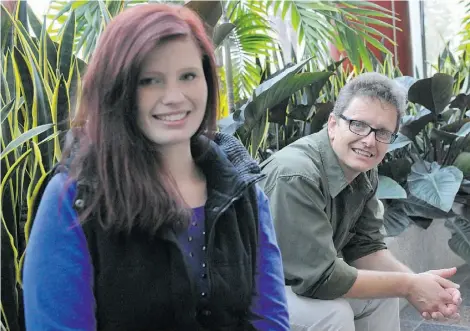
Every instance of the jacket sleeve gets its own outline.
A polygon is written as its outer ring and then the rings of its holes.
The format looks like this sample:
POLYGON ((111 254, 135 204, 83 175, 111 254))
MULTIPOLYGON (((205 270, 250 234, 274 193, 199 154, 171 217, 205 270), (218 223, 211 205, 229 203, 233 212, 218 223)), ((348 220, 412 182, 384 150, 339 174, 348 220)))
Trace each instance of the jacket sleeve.
POLYGON ((269 199, 274 224, 280 249, 282 254, 286 283, 292 286, 293 292, 303 296, 320 299, 333 299, 343 296, 353 285, 357 277, 357 270, 338 257, 333 241, 333 229, 325 211, 326 201, 319 187, 319 183, 312 178, 302 175, 288 175, 278 174, 278 169, 273 166, 274 160, 263 171, 269 175, 264 184, 264 189, 269 199))
POLYGON ((342 251, 344 259, 349 263, 380 250, 387 249, 386 245, 384 242, 384 237, 380 230, 382 229, 383 223, 384 208, 382 202, 374 195, 372 198, 368 200, 362 213, 355 226, 355 234, 345 246, 342 251))
POLYGON ((250 308, 250 321, 255 329, 260 330, 289 330, 289 319, 286 299, 281 255, 277 243, 267 198, 265 194, 257 187, 259 218, 259 240, 257 256, 257 268, 255 276, 255 292, 252 299, 252 304, 250 308))
POLYGON ((77 222, 77 215, 72 206, 73 199, 75 195, 75 184, 70 185, 66 191, 67 176, 63 174, 56 174, 48 184, 40 202, 26 251, 23 275, 23 290, 26 326, 28 330, 63 330, 67 331, 86 330, 95 330, 95 304, 92 286, 92 267, 85 236, 81 226, 77 222))

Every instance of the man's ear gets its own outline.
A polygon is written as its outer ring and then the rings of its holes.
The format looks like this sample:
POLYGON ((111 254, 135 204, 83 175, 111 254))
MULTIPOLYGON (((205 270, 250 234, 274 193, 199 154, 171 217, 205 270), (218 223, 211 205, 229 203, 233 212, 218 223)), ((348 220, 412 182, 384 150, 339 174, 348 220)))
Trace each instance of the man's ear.
POLYGON ((328 132, 328 134, 331 140, 333 140, 335 135, 335 132, 337 128, 338 123, 337 121, 337 117, 332 113, 330 113, 327 124, 328 132))

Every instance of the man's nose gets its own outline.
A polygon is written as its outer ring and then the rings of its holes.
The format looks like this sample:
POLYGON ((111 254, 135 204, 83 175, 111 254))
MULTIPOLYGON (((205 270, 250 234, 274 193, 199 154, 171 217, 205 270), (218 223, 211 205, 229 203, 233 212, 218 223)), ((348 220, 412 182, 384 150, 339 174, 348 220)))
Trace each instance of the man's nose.
POLYGON ((375 132, 373 131, 372 131, 366 136, 365 136, 360 140, 367 146, 375 146, 376 142, 375 132))

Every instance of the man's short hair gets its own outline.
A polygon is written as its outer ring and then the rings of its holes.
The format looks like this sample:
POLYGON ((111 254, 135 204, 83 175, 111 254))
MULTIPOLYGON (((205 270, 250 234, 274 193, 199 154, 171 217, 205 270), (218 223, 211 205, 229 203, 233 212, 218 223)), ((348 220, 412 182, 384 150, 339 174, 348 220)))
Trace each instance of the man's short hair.
POLYGON ((405 113, 407 105, 407 97, 405 89, 404 89, 394 81, 386 76, 375 72, 372 72, 359 75, 347 83, 340 91, 332 113, 338 116, 343 114, 355 97, 366 97, 379 100, 383 102, 387 102, 395 107, 397 111, 397 123, 395 131, 398 131, 401 118, 405 113))

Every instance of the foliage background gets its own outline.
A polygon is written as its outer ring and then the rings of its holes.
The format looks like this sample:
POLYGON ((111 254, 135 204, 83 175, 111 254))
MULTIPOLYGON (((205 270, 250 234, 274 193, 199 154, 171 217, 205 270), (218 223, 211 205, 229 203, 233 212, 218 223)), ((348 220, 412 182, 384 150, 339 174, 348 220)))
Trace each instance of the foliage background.
MULTIPOLYGON (((254 157, 260 160, 301 137, 321 129, 331 110, 339 90, 348 80, 363 71, 378 71, 394 78, 402 75, 394 66, 391 54, 380 42, 385 36, 377 30, 376 26, 391 27, 382 20, 389 17, 391 13, 368 1, 343 2, 339 1, 306 2, 302 1, 242 1, 218 2, 193 1, 186 4, 198 12, 205 21, 217 47, 220 80, 222 87, 220 128, 237 135, 254 157), (279 35, 271 23, 272 17, 289 18, 297 38, 288 57, 280 44, 279 35), (352 66, 331 60, 329 49, 331 44, 346 54, 352 66), (379 60, 369 51, 372 44, 383 52, 379 60)), ((46 18, 38 18, 27 5, 26 1, 2 1, 1 13, 2 64, 1 69, 1 102, 2 150, 1 154, 2 258, 1 328, 11 330, 25 330, 22 312, 21 268, 35 209, 44 186, 44 181, 52 167, 60 159, 62 142, 80 94, 81 78, 101 32, 112 18, 125 8, 148 1, 63 1, 55 0, 50 3, 46 18)), ((464 75, 468 64, 468 57, 455 58, 449 50, 438 62, 439 69, 453 75, 464 75)), ((416 116, 419 110, 411 107, 409 116, 416 116)), ((434 124, 425 125, 424 131, 429 132, 434 124)))

